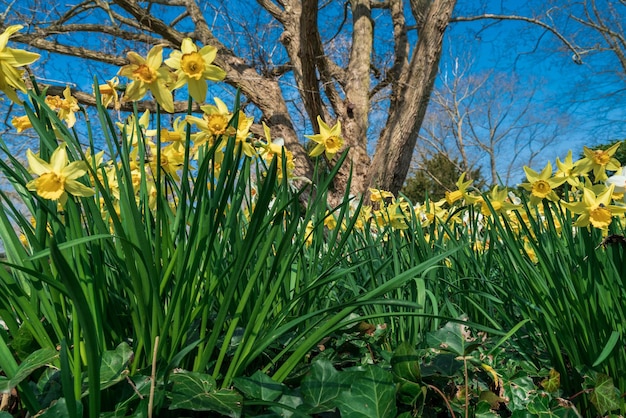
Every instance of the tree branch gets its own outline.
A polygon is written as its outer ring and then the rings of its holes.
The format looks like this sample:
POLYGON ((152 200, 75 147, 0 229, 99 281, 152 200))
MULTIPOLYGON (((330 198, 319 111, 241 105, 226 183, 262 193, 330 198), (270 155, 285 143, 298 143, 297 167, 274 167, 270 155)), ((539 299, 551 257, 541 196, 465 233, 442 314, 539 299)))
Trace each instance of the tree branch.
POLYGON ((513 15, 483 14, 482 15, 472 16, 460 16, 451 18, 450 23, 475 21, 480 20, 489 19, 501 21, 505 20, 524 21, 541 27, 550 32, 560 40, 574 55, 574 61, 577 63, 582 63, 582 57, 579 49, 567 40, 558 30, 536 18, 531 18, 523 16, 513 15))

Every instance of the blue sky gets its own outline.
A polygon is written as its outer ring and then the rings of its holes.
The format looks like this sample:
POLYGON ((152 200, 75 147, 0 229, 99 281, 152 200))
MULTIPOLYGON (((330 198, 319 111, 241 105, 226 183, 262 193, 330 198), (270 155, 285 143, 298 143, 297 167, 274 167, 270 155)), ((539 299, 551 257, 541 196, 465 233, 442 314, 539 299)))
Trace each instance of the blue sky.
MULTIPOLYGON (((530 88, 538 90, 533 99, 538 109, 549 108, 568 116, 572 122, 561 130, 558 142, 545 151, 542 164, 559 156, 563 157, 569 148, 578 154, 584 145, 590 146, 626 137, 626 102, 623 91, 612 95, 608 94, 624 88, 623 81, 599 71, 611 66, 611 55, 585 57, 584 65, 577 65, 571 58, 571 53, 562 51, 562 46, 555 37, 544 30, 527 23, 508 21, 499 23, 480 21, 455 23, 450 26, 446 36, 440 76, 444 75, 457 58, 470 56, 472 63, 468 71, 473 74, 495 73, 515 74, 520 96, 530 88), (587 100, 591 97, 607 94, 607 98, 600 100, 587 100)), ((265 24, 271 21, 267 14, 246 12, 257 3, 253 0, 236 1, 210 1, 206 16, 217 36, 224 36, 232 29, 233 35, 225 43, 237 52, 245 52, 249 47, 247 37, 255 38, 261 52, 269 53, 277 63, 285 56, 281 45, 270 42, 280 34, 280 29, 271 25, 263 32, 247 33, 242 30, 242 22, 265 24), (230 18, 226 18, 222 11, 230 11, 230 18)), ((89 91, 93 75, 103 79, 112 77, 118 68, 92 66, 75 71, 76 65, 66 58, 45 60, 46 74, 38 72, 47 82, 60 82, 69 77, 82 90, 89 91)), ((532 16, 536 9, 545 8, 545 1, 535 0, 523 1, 459 0, 455 15, 468 15, 476 12, 509 13, 532 16)), ((331 21, 332 25, 322 27, 323 36, 329 37, 336 33, 337 22, 343 18, 343 3, 331 3, 320 21, 331 21)), ((378 59, 382 59, 391 46, 383 31, 385 25, 389 25, 388 19, 377 16, 375 11, 378 59)), ((217 86, 208 94, 208 102, 215 94, 227 102, 233 92, 217 86)), ((384 119, 384 112, 372 119, 373 125, 371 142, 375 141, 376 122, 384 119)), ((305 133, 310 133, 308 123, 303 120, 296 124, 305 133)), ((348 21, 337 40, 349 35, 349 15, 348 21)), ((87 38, 78 41, 87 45, 98 41, 87 38)), ((554 121, 550 118, 545 119, 547 126, 554 121)), ((563 26, 565 32, 574 28, 563 26)), ((291 94, 287 87, 284 92, 291 94)))

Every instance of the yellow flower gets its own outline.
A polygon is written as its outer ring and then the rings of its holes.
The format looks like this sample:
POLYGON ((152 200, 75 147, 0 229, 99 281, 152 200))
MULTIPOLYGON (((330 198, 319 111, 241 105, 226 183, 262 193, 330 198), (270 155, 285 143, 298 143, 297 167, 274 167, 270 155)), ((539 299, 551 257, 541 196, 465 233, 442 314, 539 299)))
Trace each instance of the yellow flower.
POLYGON ((383 190, 371 188, 369 188, 370 196, 370 200, 375 203, 379 202, 383 202, 384 204, 385 199, 392 198, 392 200, 395 196, 391 192, 383 190))
POLYGON ((343 139, 341 135, 341 125, 339 121, 331 128, 318 116, 317 119, 320 131, 320 134, 310 135, 305 135, 305 137, 310 139, 318 144, 312 150, 309 155, 313 157, 318 156, 324 152, 328 159, 332 159, 336 153, 338 153, 343 144, 343 139))
POLYGON ((337 225, 337 222, 335 218, 332 213, 329 213, 329 211, 326 211, 325 217, 323 222, 324 226, 331 230, 335 229, 337 225))
POLYGON ((14 117, 12 118, 11 123, 16 129, 17 133, 21 133, 23 131, 27 129, 32 128, 32 125, 27 115, 22 115, 24 116, 14 117))
MULTIPOLYGON (((177 171, 183 167, 184 163, 184 148, 177 147, 176 143, 173 143, 161 148, 160 157, 160 168, 169 175, 176 181, 180 180, 177 171)), ((150 147, 151 152, 150 153, 153 159, 156 160, 157 151, 157 147, 154 145, 150 147)), ((156 172, 156 161, 151 161, 150 164, 154 174, 156 172)))
POLYGON ((244 114, 244 112, 240 111, 238 117, 238 125, 236 131, 236 142, 241 144, 243 153, 249 157, 253 157, 258 153, 252 144, 248 139, 249 134, 249 130, 252 125, 254 121, 254 117, 249 117, 244 114))
POLYGON ((63 91, 64 99, 61 100, 60 107, 58 113, 58 118, 66 122, 68 128, 72 128, 75 124, 76 121, 75 112, 79 110, 78 102, 77 99, 72 96, 69 86, 63 91))
POLYGON ((614 215, 626 212, 626 207, 622 206, 610 205, 611 197, 615 186, 611 185, 598 195, 590 188, 586 186, 583 190, 583 201, 573 203, 561 201, 562 206, 567 208, 574 213, 580 215, 573 226, 585 227, 590 224, 594 227, 599 229, 606 230, 610 224, 614 215))
MULTIPOLYGON (((186 130, 188 125, 187 121, 181 118, 182 117, 177 117, 172 124, 172 130, 162 129, 160 131, 160 139, 161 143, 171 142, 173 146, 177 152, 184 152, 185 143, 186 139, 186 130)), ((146 137, 155 137, 158 131, 155 128, 150 130, 146 130, 146 137)))
POLYGON ((26 93, 26 87, 23 78, 24 71, 17 68, 31 64, 39 58, 40 54, 32 53, 27 51, 14 49, 7 47, 8 41, 11 36, 23 28, 21 25, 13 25, 8 27, 0 36, 0 90, 4 92, 13 102, 20 103, 20 101, 16 94, 15 89, 26 93))
POLYGON ((473 182, 473 180, 469 180, 465 183, 464 181, 466 173, 464 171, 461 175, 457 182, 456 181, 457 190, 451 192, 446 190, 445 195, 446 202, 450 205, 459 200, 467 196, 467 189, 473 182))
POLYGON ((558 197, 553 189, 563 184, 566 180, 565 178, 558 178, 552 177, 552 167, 549 161, 540 174, 526 166, 522 167, 525 171, 528 182, 520 184, 520 186, 531 192, 530 201, 531 205, 536 205, 545 198, 554 201, 558 201, 558 197))
POLYGON ((584 146, 584 153, 585 157, 577 162, 576 166, 581 171, 586 172, 593 170, 595 182, 600 182, 607 179, 606 171, 617 171, 620 167, 620 163, 616 158, 612 157, 623 142, 618 142, 606 150, 593 150, 584 146))
POLYGON ((127 56, 130 62, 130 64, 124 66, 119 70, 118 74, 133 80, 126 90, 123 100, 130 101, 134 101, 141 100, 149 90, 162 108, 168 112, 173 113, 174 110, 172 94, 168 85, 172 82, 172 77, 170 72, 166 67, 162 66, 162 46, 158 45, 151 49, 145 59, 135 52, 129 52, 127 56))
POLYGON ((235 128, 229 127, 229 123, 232 116, 225 103, 216 97, 214 100, 216 105, 206 105, 201 107, 204 113, 203 117, 199 118, 194 116, 187 116, 186 120, 199 128, 201 132, 194 134, 193 137, 195 146, 200 146, 207 141, 211 147, 214 143, 216 137, 227 134, 229 135, 236 132, 235 128))
POLYGON ((576 187, 580 187, 580 181, 578 177, 587 174, 581 171, 580 167, 577 167, 578 161, 573 163, 572 152, 571 149, 562 163, 558 157, 556 159, 557 170, 554 177, 558 179, 563 179, 572 186, 576 187))
POLYGON ((85 175, 87 171, 87 164, 83 161, 79 161, 69 162, 65 148, 65 144, 61 144, 52 154, 49 163, 34 155, 31 150, 27 150, 27 157, 31 171, 38 177, 30 181, 26 186, 28 190, 34 191, 40 196, 45 199, 56 200, 63 206, 67 200, 67 193, 77 196, 89 197, 94 195, 94 190, 77 181, 77 179, 85 175))
POLYGON ((178 88, 187 83, 189 92, 193 99, 199 102, 204 102, 206 97, 207 87, 206 80, 219 81, 224 79, 226 75, 225 71, 218 67, 212 64, 217 54, 217 49, 212 46, 205 46, 198 51, 197 47, 190 38, 185 38, 182 42, 180 51, 173 51, 164 63, 176 70, 177 81, 173 88, 178 88))
POLYGON ((102 106, 107 107, 113 102, 114 109, 118 110, 120 109, 119 94, 118 96, 117 86, 119 85, 119 81, 118 77, 114 77, 110 80, 107 80, 105 84, 101 84, 97 87, 101 96, 102 106))
POLYGON ((282 139, 275 141, 272 140, 269 127, 262 121, 265 137, 267 142, 261 145, 262 148, 261 155, 267 163, 270 163, 275 156, 277 159, 277 177, 282 180, 283 176, 283 160, 282 162, 283 150, 287 162, 285 164, 287 172, 287 178, 291 178, 295 169, 295 163, 293 153, 287 150, 285 147, 282 139))
POLYGON ((499 188, 496 184, 487 197, 488 203, 485 199, 481 199, 481 213, 485 216, 491 216, 492 214, 489 204, 490 204, 494 212, 499 213, 503 211, 508 211, 514 209, 520 208, 522 205, 517 205, 512 203, 508 201, 509 198, 508 193, 506 188, 499 189, 499 188))
POLYGON ((64 98, 62 99, 58 96, 47 96, 45 99, 45 103, 49 106, 52 111, 57 111, 58 118, 66 122, 68 128, 72 128, 76 121, 75 112, 80 110, 77 99, 72 96, 69 86, 63 91, 64 98))
POLYGON ((128 117, 125 123, 120 122, 116 122, 116 126, 120 129, 120 132, 124 135, 126 139, 132 146, 136 146, 140 139, 140 138, 144 138, 144 134, 145 132, 147 137, 147 128, 149 124, 150 120, 150 113, 147 109, 137 120, 133 114, 128 117))

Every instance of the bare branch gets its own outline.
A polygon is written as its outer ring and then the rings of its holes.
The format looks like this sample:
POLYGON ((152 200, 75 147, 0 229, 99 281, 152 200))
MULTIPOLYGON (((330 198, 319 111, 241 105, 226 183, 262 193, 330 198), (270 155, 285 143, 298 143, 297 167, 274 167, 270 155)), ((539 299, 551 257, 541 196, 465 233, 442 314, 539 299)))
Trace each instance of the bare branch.
POLYGON ((39 38, 35 38, 30 35, 16 35, 10 40, 29 45, 35 48, 55 53, 88 59, 118 66, 121 66, 127 64, 127 60, 125 58, 112 55, 101 52, 95 51, 82 47, 69 46, 39 38))
POLYGON ((472 16, 458 16, 450 19, 450 23, 475 21, 479 20, 490 19, 501 21, 507 20, 524 21, 541 27, 550 32, 560 40, 574 55, 574 61, 577 63, 582 63, 582 57, 580 53, 580 49, 575 46, 569 41, 555 28, 547 24, 536 18, 531 18, 523 16, 513 15, 485 14, 472 16))

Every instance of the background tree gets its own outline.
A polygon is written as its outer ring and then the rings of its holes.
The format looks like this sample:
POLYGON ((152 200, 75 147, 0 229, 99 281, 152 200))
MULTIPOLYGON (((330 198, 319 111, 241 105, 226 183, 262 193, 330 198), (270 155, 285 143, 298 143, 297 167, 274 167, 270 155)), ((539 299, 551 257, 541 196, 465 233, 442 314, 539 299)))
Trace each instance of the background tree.
POLYGON ((482 166, 488 171, 488 179, 491 184, 507 183, 517 179, 523 165, 531 165, 536 157, 559 139, 558 133, 564 131, 567 124, 567 118, 554 110, 546 109, 535 99, 537 87, 527 82, 522 86, 515 76, 502 73, 487 72, 471 74, 468 69, 471 65, 469 58, 466 63, 457 58, 450 69, 443 68, 441 82, 434 90, 428 112, 419 137, 421 146, 416 150, 416 160, 427 161, 439 154, 447 155, 451 161, 459 161, 455 171, 473 170, 482 166))

